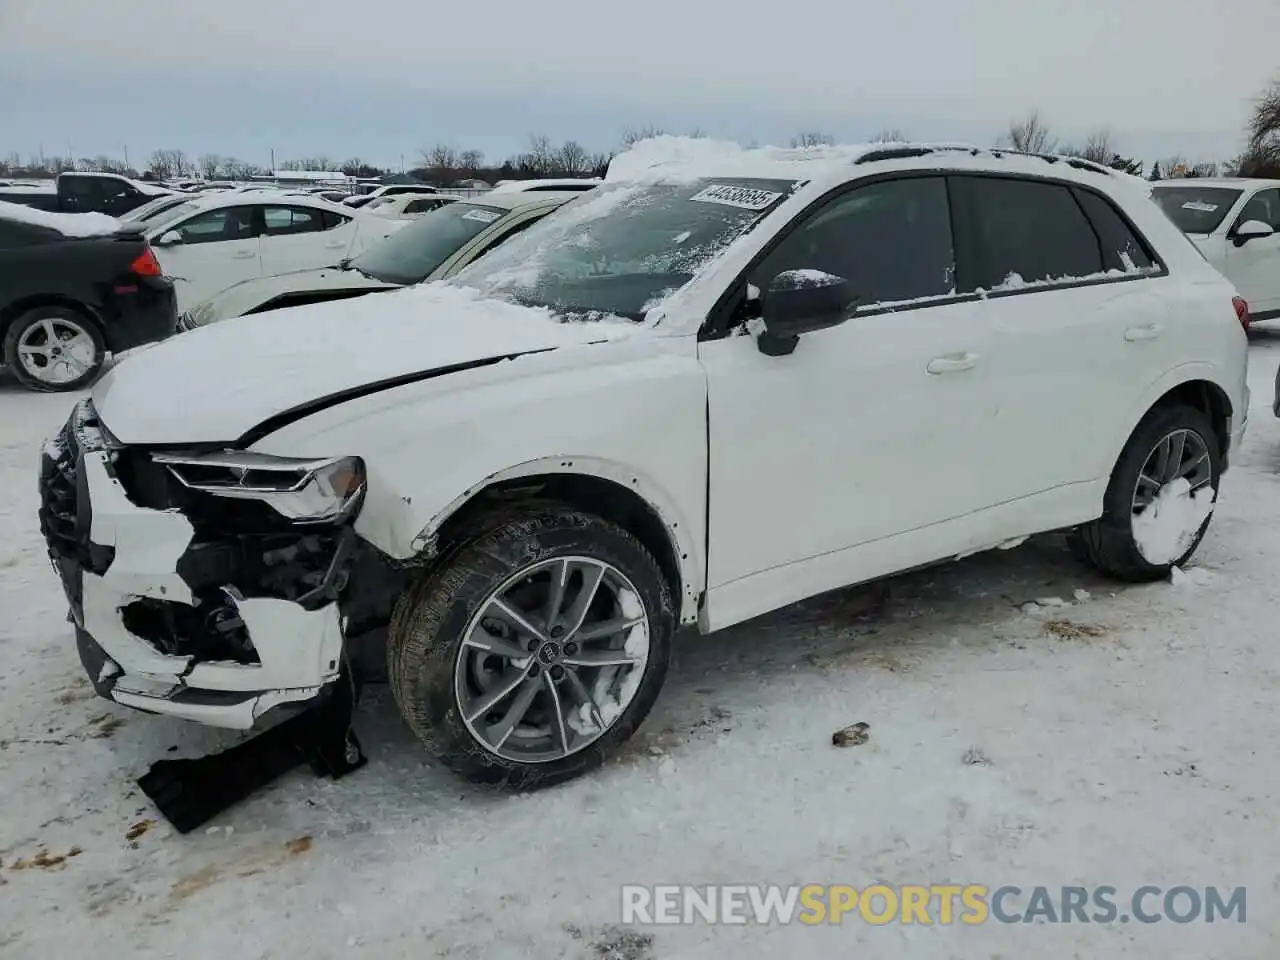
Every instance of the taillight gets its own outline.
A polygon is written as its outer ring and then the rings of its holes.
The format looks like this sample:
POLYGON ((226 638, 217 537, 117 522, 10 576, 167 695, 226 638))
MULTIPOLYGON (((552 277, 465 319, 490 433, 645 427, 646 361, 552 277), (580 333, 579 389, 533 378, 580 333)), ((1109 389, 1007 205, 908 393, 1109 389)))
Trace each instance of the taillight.
POLYGON ((1249 311, 1247 302, 1243 297, 1235 296, 1232 301, 1237 317, 1243 329, 1247 331, 1249 327, 1250 321, 1249 311))
POLYGON ((146 277, 162 277, 163 273, 161 265, 148 245, 144 250, 130 265, 129 270, 136 275, 146 277))

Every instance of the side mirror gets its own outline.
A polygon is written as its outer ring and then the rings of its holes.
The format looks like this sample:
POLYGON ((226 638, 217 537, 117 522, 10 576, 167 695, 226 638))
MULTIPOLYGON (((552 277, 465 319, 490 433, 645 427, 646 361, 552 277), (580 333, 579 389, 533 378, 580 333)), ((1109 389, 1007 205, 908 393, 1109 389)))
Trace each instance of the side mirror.
POLYGON ((1233 233, 1232 237, 1238 247, 1250 240, 1274 235, 1275 230, 1265 222, 1257 220, 1249 220, 1238 226, 1233 233))
POLYGON ((845 320, 849 307, 857 300, 847 279, 816 270, 790 270, 776 275, 760 298, 760 314, 764 329, 757 339, 758 348, 769 356, 790 354, 794 349, 800 335, 840 324, 845 320))
POLYGON ((171 246, 183 243, 183 238, 181 233, 176 230, 170 230, 163 234, 153 242, 153 246, 171 246))

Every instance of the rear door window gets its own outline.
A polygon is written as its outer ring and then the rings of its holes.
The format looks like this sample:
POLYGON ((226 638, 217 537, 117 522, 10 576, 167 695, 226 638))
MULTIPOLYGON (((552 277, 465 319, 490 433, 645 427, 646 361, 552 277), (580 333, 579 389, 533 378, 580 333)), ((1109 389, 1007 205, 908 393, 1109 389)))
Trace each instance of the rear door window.
POLYGON ((1073 191, 1094 229, 1101 247, 1103 265, 1106 270, 1121 270, 1127 272, 1153 267, 1153 259, 1146 245, 1134 232, 1109 200, 1089 190, 1077 188, 1073 191))
POLYGON ((956 200, 974 245, 972 265, 968 263, 963 283, 967 289, 1009 289, 1029 283, 1072 280, 1100 274, 1103 270, 1103 257, 1097 235, 1068 187, 1046 181, 990 176, 957 176, 953 178, 956 200))
POLYGON ((263 212, 266 236, 275 236, 314 232, 322 229, 322 211, 309 208, 267 206, 263 212))

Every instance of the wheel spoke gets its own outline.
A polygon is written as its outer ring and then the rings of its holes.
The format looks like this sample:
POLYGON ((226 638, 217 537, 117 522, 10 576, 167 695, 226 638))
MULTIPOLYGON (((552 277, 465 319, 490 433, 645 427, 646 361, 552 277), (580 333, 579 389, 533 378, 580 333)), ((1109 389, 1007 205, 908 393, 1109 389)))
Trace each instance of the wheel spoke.
POLYGON ((1154 453, 1156 460, 1155 473, 1162 481, 1168 479, 1168 466, 1171 452, 1172 442, 1172 437, 1165 437, 1158 445, 1154 453))
POLYGON ((570 571, 570 565, 568 559, 562 559, 552 569, 547 603, 544 614, 544 622, 549 630, 560 612, 563 602, 565 589, 570 571))
POLYGON ((477 624, 475 629, 463 641, 464 645, 485 651, 505 658, 512 661, 523 661, 529 657, 529 653, 517 643, 494 634, 489 631, 481 624, 477 624))
POLYGON ((471 704, 467 712, 467 721, 474 722, 489 712, 499 703, 524 683, 528 676, 528 667, 516 671, 514 676, 505 682, 500 681, 498 685, 489 690, 477 700, 471 704))
POLYGON ((565 626, 564 637, 567 639, 574 636, 581 626, 596 595, 604 575, 604 566, 593 564, 583 568, 581 587, 571 607, 565 616, 565 626))
POLYGON ((489 729, 491 741, 496 748, 501 748, 524 717, 540 689, 542 684, 534 677, 524 677, 521 682, 520 690, 500 722, 489 729))
POLYGON ((554 679, 549 672, 543 674, 544 682, 552 704, 554 713, 553 726, 556 733, 562 754, 567 755, 569 751, 569 746, 563 709, 559 693, 554 679))
POLYGON ((587 651, 583 650, 572 656, 565 655, 562 659, 562 663, 567 666, 576 667, 598 667, 635 665, 640 661, 637 657, 623 650, 587 651))
POLYGON ((493 597, 486 612, 491 612, 534 637, 541 642, 546 642, 548 638, 543 631, 530 622, 524 614, 510 605, 502 597, 493 597))
POLYGON ((58 344, 58 338, 53 323, 50 319, 43 319, 40 324, 40 328, 46 337, 46 346, 52 346, 58 344))
POLYGON ((573 638, 579 642, 586 642, 612 636, 627 630, 631 627, 643 622, 644 617, 630 618, 623 617, 586 625, 576 632, 573 638))
POLYGON ((566 670, 566 677, 579 703, 587 706, 590 717, 597 730, 601 731, 605 730, 605 723, 599 707, 589 689, 583 682, 575 669, 571 667, 566 670))
POLYGON ((1187 433, 1183 431, 1170 438, 1170 453, 1165 476, 1167 482, 1175 479, 1181 475, 1181 464, 1185 450, 1187 433))

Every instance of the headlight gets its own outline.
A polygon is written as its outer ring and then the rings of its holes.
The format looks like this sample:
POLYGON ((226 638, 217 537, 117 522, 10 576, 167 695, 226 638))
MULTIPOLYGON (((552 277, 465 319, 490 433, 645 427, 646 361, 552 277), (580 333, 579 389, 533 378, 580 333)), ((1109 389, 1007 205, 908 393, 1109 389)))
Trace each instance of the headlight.
POLYGON ((255 453, 225 452, 205 455, 155 454, 152 461, 165 465, 173 476, 187 488, 214 496, 262 501, 288 519, 297 522, 322 522, 340 519, 355 510, 365 490, 365 468, 361 458, 303 459, 285 458, 255 453))

